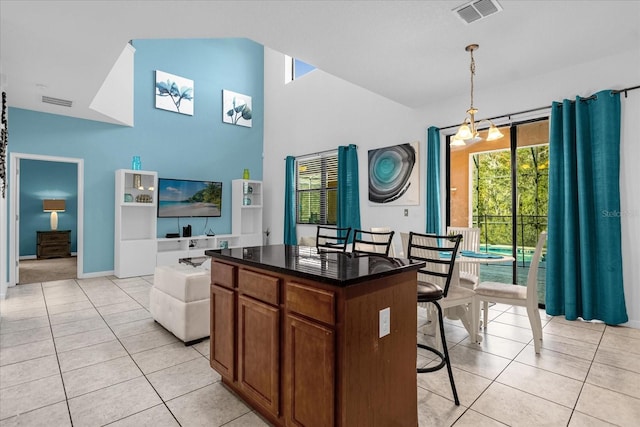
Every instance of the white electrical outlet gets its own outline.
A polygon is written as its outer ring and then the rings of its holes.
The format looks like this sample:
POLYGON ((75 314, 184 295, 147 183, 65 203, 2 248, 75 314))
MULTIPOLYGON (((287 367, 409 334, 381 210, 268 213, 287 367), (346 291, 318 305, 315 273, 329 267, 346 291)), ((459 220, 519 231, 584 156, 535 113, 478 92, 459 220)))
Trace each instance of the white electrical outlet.
POLYGON ((383 337, 390 334, 390 307, 385 308, 379 311, 379 338, 383 337))

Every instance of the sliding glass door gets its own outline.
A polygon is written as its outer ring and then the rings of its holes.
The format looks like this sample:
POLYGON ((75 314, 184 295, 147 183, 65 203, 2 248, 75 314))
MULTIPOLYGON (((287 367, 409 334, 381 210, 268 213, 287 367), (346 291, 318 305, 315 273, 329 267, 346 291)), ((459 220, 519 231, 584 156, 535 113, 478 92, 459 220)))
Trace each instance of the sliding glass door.
MULTIPOLYGON (((505 137, 494 141, 480 141, 460 147, 449 147, 447 170, 448 191, 447 222, 450 226, 476 227, 481 229, 480 251, 512 255, 517 261, 513 263, 491 264, 482 265, 480 269, 480 280, 507 282, 525 285, 532 255, 540 232, 546 230, 548 196, 548 119, 516 124, 500 129, 505 137)), ((545 275, 542 270, 538 275, 539 287, 539 303, 544 305, 545 275)), ((541 268, 545 265, 543 257, 541 268)))

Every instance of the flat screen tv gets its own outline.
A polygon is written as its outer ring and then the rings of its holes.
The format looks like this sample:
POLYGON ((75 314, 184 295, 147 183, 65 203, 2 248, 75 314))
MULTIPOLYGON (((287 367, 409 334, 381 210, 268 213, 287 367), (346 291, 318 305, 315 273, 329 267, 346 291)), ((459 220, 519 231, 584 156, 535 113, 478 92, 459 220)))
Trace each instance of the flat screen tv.
POLYGON ((222 190, 222 182, 159 178, 158 183, 158 218, 183 217, 221 217, 222 190))

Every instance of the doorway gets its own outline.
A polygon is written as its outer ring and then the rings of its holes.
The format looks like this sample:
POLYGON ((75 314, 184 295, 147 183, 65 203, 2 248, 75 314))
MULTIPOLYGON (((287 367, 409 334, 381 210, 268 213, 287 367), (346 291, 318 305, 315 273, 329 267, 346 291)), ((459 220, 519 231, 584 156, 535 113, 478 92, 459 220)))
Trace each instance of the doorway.
MULTIPOLYGON (((482 266, 480 270, 480 281, 494 281, 526 285, 529 262, 533 254, 539 233, 547 228, 548 185, 548 134, 548 118, 511 124, 499 129, 505 137, 494 141, 481 141, 461 147, 449 147, 447 224, 464 227, 476 227, 481 230, 480 245, 481 251, 511 255, 517 260, 513 263, 508 263, 482 266)), ((545 275, 538 273, 539 304, 544 304, 545 292, 545 275)), ((540 268, 545 268, 544 253, 540 268)))
POLYGON ((76 189, 76 209, 77 213, 76 228, 76 264, 75 269, 77 278, 83 278, 83 224, 84 208, 83 197, 84 191, 83 187, 84 177, 83 159, 19 153, 10 153, 10 160, 11 169, 10 174, 11 178, 10 187, 10 218, 9 275, 9 286, 14 286, 19 283, 20 271, 19 267, 20 249, 20 199, 21 189, 20 176, 21 160, 35 160, 48 162, 69 163, 76 165, 77 188, 76 189))

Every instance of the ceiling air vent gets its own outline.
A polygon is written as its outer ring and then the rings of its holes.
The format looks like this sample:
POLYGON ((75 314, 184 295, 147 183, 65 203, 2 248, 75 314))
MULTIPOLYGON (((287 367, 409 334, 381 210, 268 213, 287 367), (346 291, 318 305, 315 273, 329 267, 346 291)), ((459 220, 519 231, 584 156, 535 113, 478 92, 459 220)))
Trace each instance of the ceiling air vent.
POLYGON ((502 8, 496 0, 475 0, 462 5, 454 9, 453 12, 457 14, 458 17, 468 24, 485 18, 502 10, 502 8))
POLYGON ((46 96, 42 96, 42 102, 60 106, 68 107, 72 107, 72 102, 71 100, 67 100, 51 97, 46 96))

